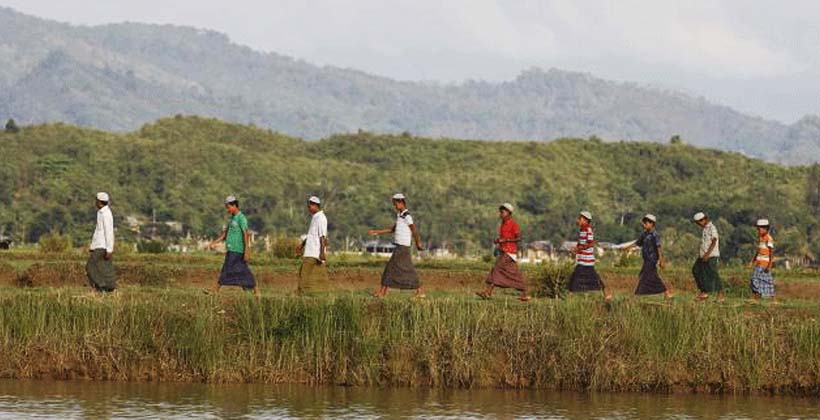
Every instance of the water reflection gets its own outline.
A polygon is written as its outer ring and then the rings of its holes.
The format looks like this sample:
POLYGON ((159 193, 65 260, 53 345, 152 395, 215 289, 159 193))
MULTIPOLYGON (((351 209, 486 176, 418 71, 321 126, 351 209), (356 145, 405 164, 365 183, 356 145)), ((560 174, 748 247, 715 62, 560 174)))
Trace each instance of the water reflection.
POLYGON ((0 380, 0 419, 35 418, 184 418, 363 419, 676 419, 820 419, 820 400, 807 398, 733 397, 630 394, 586 394, 533 391, 397 389, 248 385, 160 384, 134 383, 24 381, 0 380))

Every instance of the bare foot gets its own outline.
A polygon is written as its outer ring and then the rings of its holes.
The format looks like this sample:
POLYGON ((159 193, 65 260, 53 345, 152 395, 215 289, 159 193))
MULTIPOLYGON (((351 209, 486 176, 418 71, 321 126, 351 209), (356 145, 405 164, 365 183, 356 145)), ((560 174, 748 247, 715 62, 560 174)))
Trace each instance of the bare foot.
POLYGON ((519 301, 523 302, 527 302, 531 300, 532 299, 531 296, 527 295, 523 295, 519 297, 519 301))

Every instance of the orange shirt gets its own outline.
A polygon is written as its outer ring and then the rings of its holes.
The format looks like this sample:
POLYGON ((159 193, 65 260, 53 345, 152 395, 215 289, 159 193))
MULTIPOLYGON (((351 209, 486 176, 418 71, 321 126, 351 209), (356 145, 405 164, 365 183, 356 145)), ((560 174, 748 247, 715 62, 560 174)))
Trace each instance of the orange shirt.
POLYGON ((768 233, 762 236, 759 236, 759 241, 757 250, 756 265, 763 267, 769 267, 769 264, 772 257, 773 241, 771 235, 768 233))
MULTIPOLYGON (((499 238, 503 240, 511 240, 520 237, 520 229, 517 223, 511 218, 503 221, 502 222, 499 228, 499 238)), ((513 254, 517 253, 517 244, 514 242, 506 242, 501 244, 499 248, 504 252, 509 254, 513 254)))

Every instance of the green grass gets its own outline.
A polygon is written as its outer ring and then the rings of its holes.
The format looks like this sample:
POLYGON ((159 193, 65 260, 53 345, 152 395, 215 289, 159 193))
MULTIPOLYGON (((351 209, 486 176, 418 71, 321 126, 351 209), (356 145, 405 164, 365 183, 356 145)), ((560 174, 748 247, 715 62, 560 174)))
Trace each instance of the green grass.
POLYGON ((357 292, 329 292, 306 298, 266 292, 260 303, 245 293, 230 293, 217 297, 206 296, 195 290, 129 287, 115 295, 89 299, 80 288, 0 288, 0 376, 24 378, 88 378, 106 380, 137 380, 335 384, 452 387, 496 387, 669 392, 673 391, 818 394, 820 386, 820 307, 812 302, 796 300, 777 305, 744 306, 735 298, 724 304, 696 304, 686 296, 669 305, 660 301, 620 298, 606 306, 597 295, 574 296, 567 300, 540 299, 524 305, 507 295, 485 303, 463 295, 439 292, 426 301, 414 302, 397 293, 383 301, 372 300, 357 292))

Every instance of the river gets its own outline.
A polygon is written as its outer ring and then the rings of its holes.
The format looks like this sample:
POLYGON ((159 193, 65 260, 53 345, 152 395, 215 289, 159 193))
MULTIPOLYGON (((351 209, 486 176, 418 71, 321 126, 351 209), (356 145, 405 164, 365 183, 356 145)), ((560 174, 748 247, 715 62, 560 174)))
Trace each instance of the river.
POLYGON ((809 398, 628 394, 590 394, 535 391, 398 389, 251 385, 230 385, 33 381, 0 380, 0 419, 41 418, 165 418, 169 419, 198 418, 296 419, 305 418, 343 419, 682 419, 820 419, 820 400, 809 398))

